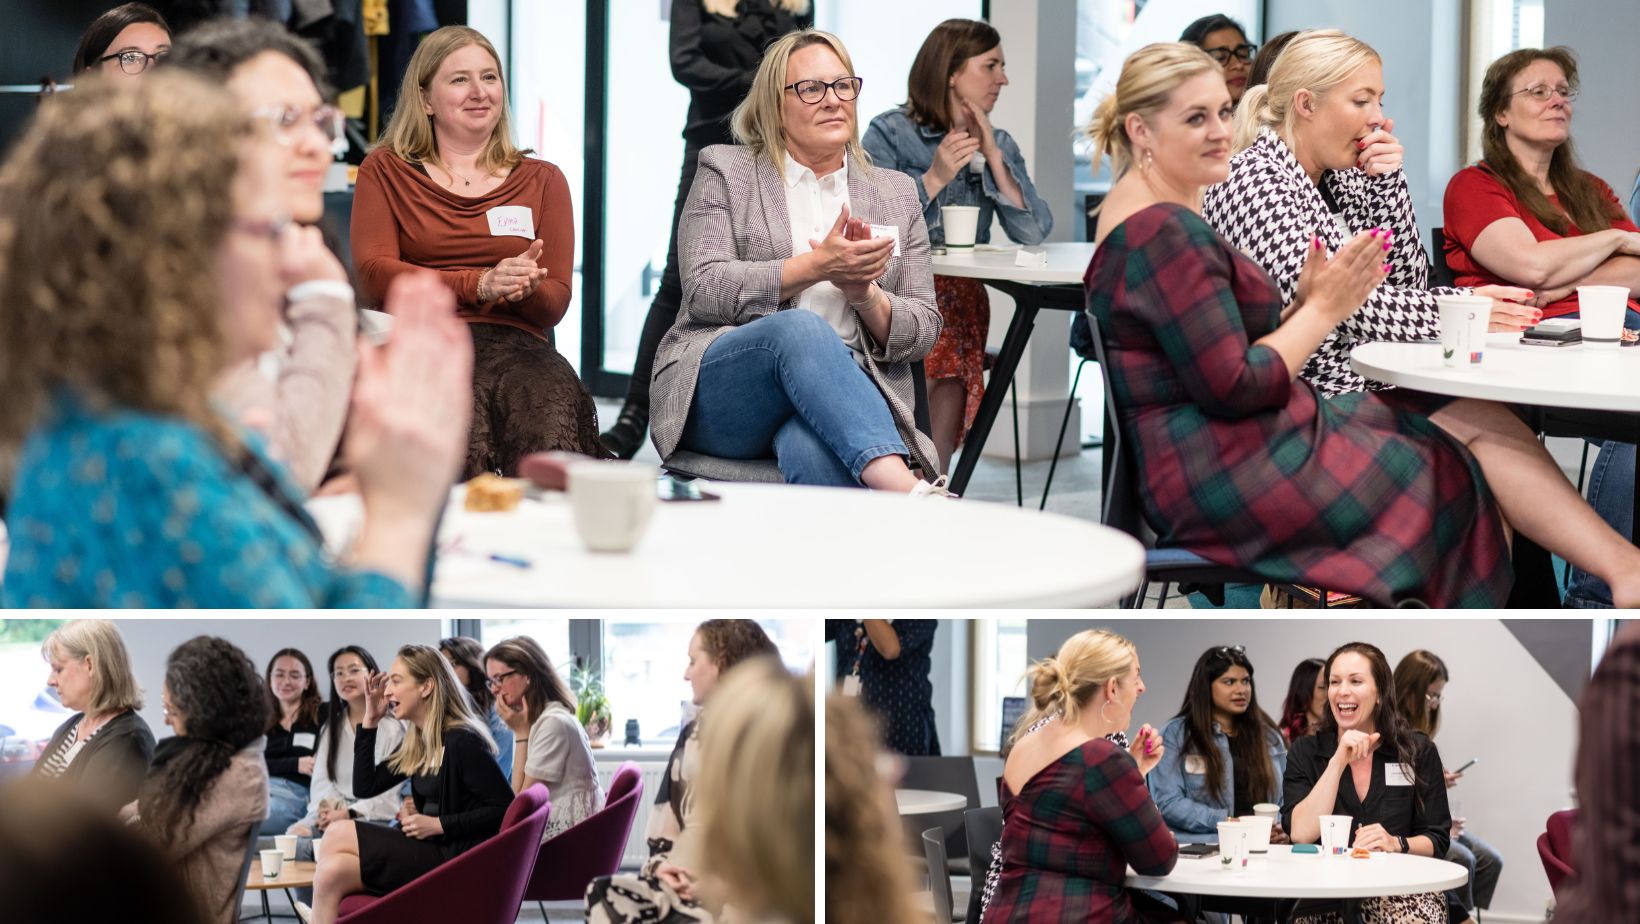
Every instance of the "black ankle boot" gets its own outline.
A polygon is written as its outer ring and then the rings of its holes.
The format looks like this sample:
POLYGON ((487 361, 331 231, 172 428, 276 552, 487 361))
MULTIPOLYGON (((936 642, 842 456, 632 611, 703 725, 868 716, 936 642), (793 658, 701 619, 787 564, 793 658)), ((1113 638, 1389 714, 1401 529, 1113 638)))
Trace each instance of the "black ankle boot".
POLYGON ((623 407, 614 426, 600 435, 600 441, 607 450, 618 459, 629 460, 638 452, 642 445, 648 430, 648 416, 647 409, 628 402, 623 407))

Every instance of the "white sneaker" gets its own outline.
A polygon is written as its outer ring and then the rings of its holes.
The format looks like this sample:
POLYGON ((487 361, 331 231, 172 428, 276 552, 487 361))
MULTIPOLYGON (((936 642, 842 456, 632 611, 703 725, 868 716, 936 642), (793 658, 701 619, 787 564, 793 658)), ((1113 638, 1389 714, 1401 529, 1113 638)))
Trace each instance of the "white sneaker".
POLYGON ((934 497, 957 500, 959 496, 950 491, 947 486, 948 482, 947 476, 941 475, 934 482, 920 481, 908 492, 908 496, 914 498, 930 498, 934 497))
POLYGON ((307 904, 296 900, 293 904, 298 919, 304 924, 309 924, 312 918, 312 912, 311 907, 307 904))

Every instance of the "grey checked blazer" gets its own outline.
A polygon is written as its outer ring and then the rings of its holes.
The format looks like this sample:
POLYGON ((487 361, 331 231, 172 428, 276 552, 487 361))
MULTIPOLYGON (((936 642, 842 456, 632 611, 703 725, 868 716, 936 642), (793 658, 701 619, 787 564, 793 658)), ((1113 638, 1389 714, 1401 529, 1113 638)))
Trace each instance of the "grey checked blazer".
MULTIPOLYGON (((715 145, 705 148, 678 227, 683 298, 676 321, 658 346, 651 389, 653 440, 663 460, 677 449, 689 413, 703 354, 718 335, 780 310, 794 310, 797 300, 779 301, 782 262, 793 256, 784 182, 771 160, 744 146, 715 145)), ((868 174, 850 157, 847 166, 851 215, 873 224, 894 224, 900 228, 901 255, 891 258, 878 286, 888 295, 892 307, 889 342, 873 345, 865 355, 864 368, 884 396, 902 438, 925 479, 938 475, 938 458, 931 440, 914 428, 912 364, 930 352, 943 326, 935 302, 927 233, 919 200, 910 177, 878 167, 868 174)))

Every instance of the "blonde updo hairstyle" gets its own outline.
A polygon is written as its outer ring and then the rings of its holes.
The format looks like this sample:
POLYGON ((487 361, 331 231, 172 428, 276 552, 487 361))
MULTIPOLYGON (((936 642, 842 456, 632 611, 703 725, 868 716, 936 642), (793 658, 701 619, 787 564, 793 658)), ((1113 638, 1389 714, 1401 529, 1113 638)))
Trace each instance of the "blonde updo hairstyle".
POLYGON ((1126 119, 1135 112, 1148 122, 1158 112, 1166 107, 1173 93, 1180 85, 1201 74, 1211 72, 1222 74, 1222 67, 1199 47, 1191 43, 1173 42, 1150 44, 1133 53, 1124 64, 1114 91, 1099 104, 1085 133, 1092 140, 1094 161, 1104 157, 1110 158, 1113 179, 1120 179, 1135 162, 1132 141, 1127 134, 1126 119))
POLYGON ((1248 88, 1235 113, 1233 151, 1239 152, 1254 143, 1263 129, 1271 128, 1289 140, 1295 119, 1294 99, 1297 92, 1306 89, 1319 99, 1343 83, 1363 65, 1382 62, 1379 54, 1367 44, 1336 29, 1302 31, 1282 50, 1269 71, 1267 84, 1248 88))
POLYGON ((1126 638, 1109 630, 1099 629, 1080 632, 1065 641, 1056 655, 1037 662, 1028 670, 1031 704, 1014 729, 1009 742, 1010 748, 1036 722, 1044 717, 1063 711, 1065 723, 1073 724, 1079 720, 1080 713, 1112 680, 1125 676, 1137 661, 1136 647, 1126 638))

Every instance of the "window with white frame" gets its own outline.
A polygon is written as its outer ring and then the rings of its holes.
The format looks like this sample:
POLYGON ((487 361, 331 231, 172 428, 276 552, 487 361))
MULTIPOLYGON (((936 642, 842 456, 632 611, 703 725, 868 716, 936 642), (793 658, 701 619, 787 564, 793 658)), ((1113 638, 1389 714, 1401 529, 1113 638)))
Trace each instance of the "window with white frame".
POLYGON ((1499 57, 1515 49, 1542 47, 1544 43, 1544 0, 1471 0, 1469 11, 1470 51, 1464 113, 1467 127, 1464 156, 1466 164, 1481 158, 1481 123, 1477 112, 1483 77, 1488 66, 1499 57))
POLYGON ((45 619, 0 619, 0 781, 29 772, 54 732, 71 714, 46 685, 49 668, 41 654, 41 642, 65 620, 45 619))
POLYGON ((1023 679, 1029 664, 1026 643, 1027 619, 981 619, 970 622, 973 631, 972 660, 973 693, 971 738, 973 752, 999 752, 1002 742, 1003 698, 1028 695, 1023 679))

